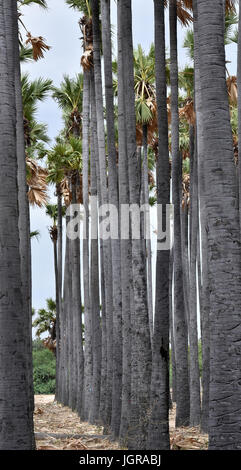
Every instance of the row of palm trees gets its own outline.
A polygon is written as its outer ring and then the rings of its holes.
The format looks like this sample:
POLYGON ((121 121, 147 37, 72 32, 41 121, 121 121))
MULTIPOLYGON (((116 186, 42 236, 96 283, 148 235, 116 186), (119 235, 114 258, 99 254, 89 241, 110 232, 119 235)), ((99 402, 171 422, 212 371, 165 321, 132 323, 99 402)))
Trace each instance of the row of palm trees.
MULTIPOLYGON (((82 32, 83 54, 81 60, 83 72, 74 79, 65 76, 59 89, 47 80, 30 81, 26 75, 20 76, 20 58, 39 58, 48 47, 42 37, 26 36, 32 51, 24 48, 21 36, 19 54, 17 2, 19 7, 33 3, 46 7, 45 1, 11 0, 7 5, 0 1, 0 19, 4 33, 0 39, 4 43, 0 49, 1 65, 1 141, 3 158, 0 189, 1 218, 0 229, 2 264, 0 286, 1 357, 0 368, 4 397, 0 402, 0 417, 7 427, 0 429, 0 448, 34 449, 33 421, 33 395, 31 353, 31 292, 29 202, 41 206, 47 203, 46 183, 55 184, 57 204, 47 206, 47 213, 54 219, 50 234, 54 249, 56 297, 56 318, 54 324, 56 343, 56 399, 79 413, 80 419, 104 426, 104 433, 109 433, 129 449, 170 449, 168 410, 176 401, 176 426, 199 426, 209 434, 209 449, 240 449, 239 387, 241 370, 239 362, 240 320, 240 270, 239 163, 233 149, 238 144, 237 87, 235 77, 227 77, 224 44, 230 22, 235 22, 235 2, 231 0, 154 0, 155 39, 148 55, 140 48, 133 50, 131 0, 117 0, 117 60, 113 61, 110 15, 111 0, 66 0, 67 4, 81 13, 80 27, 82 32), (162 216, 158 211, 157 226, 157 241, 160 247, 165 242, 160 235, 170 202, 174 205, 173 248, 158 250, 153 264, 151 242, 142 235, 151 227, 150 212, 140 217, 141 240, 103 238, 103 205, 113 204, 119 213, 123 204, 162 205, 162 216), (64 128, 51 149, 45 149, 48 142, 45 127, 35 121, 36 103, 44 98, 49 91, 63 111, 64 128), (178 71, 177 18, 185 25, 193 23, 193 33, 188 32, 186 42, 192 54, 194 66, 178 71), (78 223, 70 237, 69 227, 80 205, 86 209, 81 231, 86 235, 80 244, 78 223), (170 57, 167 61, 165 42, 165 7, 169 7, 170 57), (198 319, 200 310, 202 354, 202 382, 200 387, 198 319), (46 168, 37 162, 40 157, 46 164, 46 168), (168 381, 171 361, 172 381, 168 381), (155 284, 151 279, 155 269, 155 284)), ((110 217, 110 231, 115 228, 110 217)))

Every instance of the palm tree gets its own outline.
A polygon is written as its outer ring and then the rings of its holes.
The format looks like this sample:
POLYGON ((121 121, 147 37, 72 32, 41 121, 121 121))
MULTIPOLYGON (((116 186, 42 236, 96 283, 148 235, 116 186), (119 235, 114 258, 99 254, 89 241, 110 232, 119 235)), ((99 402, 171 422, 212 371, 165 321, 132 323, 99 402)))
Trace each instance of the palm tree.
POLYGON ((1 358, 0 367, 2 396, 0 408, 1 423, 5 423, 0 432, 0 448, 16 450, 23 449, 29 450, 34 448, 33 421, 33 391, 29 369, 31 362, 31 336, 29 311, 23 297, 25 293, 22 284, 23 260, 20 256, 21 247, 19 240, 19 225, 17 178, 17 161, 20 151, 19 147, 20 141, 24 143, 23 128, 18 127, 18 136, 16 141, 16 122, 19 117, 19 107, 17 115, 15 106, 16 98, 21 105, 19 60, 18 47, 18 32, 16 2, 0 2, 0 20, 1 28, 6 34, 1 36, 1 96, 1 148, 2 162, 0 199, 1 209, 0 237, 2 241, 1 246, 1 282, 0 318, 2 335, 1 342, 1 358))
MULTIPOLYGON (((37 313, 37 318, 34 320, 32 326, 36 328, 35 335, 40 338, 42 334, 48 333, 48 336, 44 338, 43 343, 46 348, 50 350, 56 355, 56 303, 53 299, 49 298, 50 299, 46 299, 47 309, 39 309, 37 313)), ((33 309, 33 315, 35 312, 33 309)))
POLYGON ((60 348, 60 305, 59 290, 58 271, 57 250, 58 230, 57 226, 58 206, 49 203, 46 207, 46 214, 51 218, 53 225, 49 228, 50 238, 53 243, 54 253, 54 261, 55 283, 55 288, 56 310, 56 322, 55 326, 56 334, 56 398, 58 401, 59 387, 59 370, 60 348))
POLYGON ((200 0, 197 5, 197 14, 198 47, 200 62, 200 68, 204 146, 203 160, 203 170, 205 177, 202 196, 205 203, 205 217, 207 234, 209 283, 210 287, 210 364, 209 449, 240 449, 240 415, 238 411, 241 404, 237 385, 240 380, 240 356, 236 345, 240 338, 239 323, 241 303, 240 292, 240 263, 239 222, 235 178, 235 169, 233 159, 233 149, 225 71, 224 30, 224 18, 223 5, 221 1, 212 2, 200 0), (210 50, 207 58, 207 43, 210 50), (229 293, 227 302, 225 292, 229 293), (215 73, 218 65, 219 74, 215 73), (227 443, 227 432, 230 436, 227 443), (215 125, 215 133, 212 132, 215 125))
MULTIPOLYGON (((100 200, 102 205, 108 205, 108 192, 106 174, 106 162, 105 139, 104 114, 103 107, 103 99, 102 80, 101 69, 100 48, 101 38, 99 18, 99 6, 97 1, 91 2, 92 10, 93 29, 94 65, 95 96, 96 100, 97 131, 98 143, 99 166, 100 184, 100 200)), ((105 392, 105 407, 103 419, 106 426, 111 425, 112 399, 112 388, 113 366, 113 300, 112 277, 111 244, 109 238, 108 240, 103 240, 104 259, 103 257, 104 271, 105 294, 106 316, 107 340, 107 378, 105 392)), ((99 237, 102 237, 101 232, 99 237)))
MULTIPOLYGON (((130 449, 145 449, 147 444, 146 441, 147 437, 148 425, 146 417, 149 406, 149 395, 151 375, 151 348, 148 313, 147 284, 145 268, 145 255, 143 247, 143 240, 131 240, 132 248, 131 257, 132 263, 133 295, 133 304, 131 315, 132 334, 131 379, 131 400, 130 417, 131 427, 129 428, 128 445, 130 449)), ((132 25, 131 14, 131 1, 125 0, 118 6, 121 10, 121 17, 120 32, 122 40, 122 47, 125 52, 123 55, 122 72, 124 87, 125 85, 124 115, 126 130, 126 162, 128 165, 130 203, 140 205, 139 193, 140 185, 140 159, 136 146, 136 127, 135 104, 133 60, 132 25)))
POLYGON ((83 74, 77 74, 75 78, 71 78, 65 74, 59 88, 53 86, 53 97, 63 111, 63 115, 66 125, 66 130, 67 136, 72 135, 76 137, 79 137, 81 133, 81 118, 83 95, 83 74))
MULTIPOLYGON (((152 363, 151 394, 151 412, 149 428, 148 444, 150 449, 169 449, 169 427, 168 423, 169 403, 169 274, 170 254, 168 250, 166 251, 157 251, 156 278, 156 295, 152 363)), ((168 137, 168 123, 166 97, 165 44, 164 5, 157 0, 154 1, 155 21, 155 64, 158 124, 158 149, 157 172, 157 200, 158 204, 162 204, 163 210, 164 219, 166 215, 166 207, 170 202, 170 175, 169 160, 168 137)))
MULTIPOLYGON (((134 73, 136 114, 137 126, 137 130, 142 137, 141 145, 143 146, 142 173, 142 195, 143 203, 147 205, 149 204, 148 157, 148 141, 151 137, 157 126, 156 105, 156 99, 154 85, 155 76, 154 51, 153 44, 147 56, 144 53, 140 45, 139 45, 136 51, 134 51, 134 73)), ((149 322, 151 341, 153 337, 153 316, 152 283, 152 259, 150 235, 150 213, 145 211, 144 229, 148 236, 146 241, 147 263, 148 293, 148 302, 149 322)))
MULTIPOLYGON (((108 165, 108 180, 109 200, 119 213, 118 179, 117 176, 117 153, 115 143, 115 124, 114 99, 112 69, 111 25, 110 20, 110 0, 101 0, 101 7, 102 33, 102 42, 104 62, 105 86, 106 113, 107 133, 108 165)), ((121 264, 120 241, 112 239, 111 241, 112 269, 113 309, 113 378, 112 401, 112 417, 111 426, 114 437, 118 437, 120 432, 121 410, 122 374, 122 296, 120 280, 121 276, 121 264)))
POLYGON ((172 149, 172 202, 174 206, 174 250, 173 254, 174 258, 174 329, 175 347, 176 369, 176 397, 177 403, 176 426, 188 425, 189 421, 189 394, 188 371, 188 349, 187 320, 185 316, 182 264, 181 239, 180 214, 180 195, 181 173, 181 166, 179 148, 179 124, 178 101, 178 74, 177 51, 177 4, 176 0, 170 0, 169 5, 170 53, 170 70, 171 92, 171 108, 172 118, 171 127, 172 149))

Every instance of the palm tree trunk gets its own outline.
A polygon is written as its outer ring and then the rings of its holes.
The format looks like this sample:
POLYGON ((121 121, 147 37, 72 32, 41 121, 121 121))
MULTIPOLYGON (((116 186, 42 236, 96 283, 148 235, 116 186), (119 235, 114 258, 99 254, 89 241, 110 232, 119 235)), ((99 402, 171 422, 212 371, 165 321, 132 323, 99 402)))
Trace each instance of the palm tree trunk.
POLYGON ((85 371, 84 412, 84 416, 87 421, 88 419, 90 408, 91 398, 92 366, 93 368, 92 357, 92 329, 90 303, 90 281, 89 258, 89 127, 90 105, 90 73, 85 71, 84 73, 83 96, 82 127, 82 149, 83 171, 83 203, 85 211, 84 223, 83 232, 84 230, 83 247, 83 271, 84 293, 84 313, 85 335, 85 350, 84 359, 85 365, 84 369, 85 371))
POLYGON ((55 287, 56 309, 56 384, 55 397, 56 401, 59 401, 60 397, 60 391, 61 387, 60 382, 60 362, 59 364, 60 356, 60 313, 59 306, 60 308, 59 299, 59 290, 58 269, 57 248, 57 240, 53 240, 54 256, 54 261, 55 283, 55 287))
POLYGON ((62 396, 63 389, 63 385, 62 381, 64 376, 62 372, 63 350, 64 346, 62 343, 62 338, 64 335, 63 324, 64 320, 63 316, 62 293, 62 256, 63 246, 62 240, 63 236, 62 223, 62 196, 58 185, 56 185, 57 203, 58 210, 57 221, 58 232, 57 253, 57 263, 58 285, 58 309, 59 321, 55 324, 58 331, 58 352, 56 348, 56 357, 58 354, 58 392, 56 398, 59 402, 63 403, 63 394, 62 396))
MULTIPOLYGON (((169 449, 170 445, 169 438, 169 421, 168 417, 169 411, 169 274, 170 254, 170 250, 157 250, 156 277, 156 295, 153 344, 151 390, 151 413, 149 431, 149 445, 148 449, 169 449)), ((170 175, 169 160, 168 137, 168 125, 166 101, 166 75, 165 42, 164 5, 157 0, 154 0, 155 22, 155 51, 157 100, 158 120, 158 150, 157 173, 157 203, 162 205, 162 213, 165 221, 166 213, 166 207, 170 202, 170 175)), ((157 241, 161 244, 161 239, 157 241)))
MULTIPOLYGON (((119 212, 118 183, 117 176, 115 137, 115 127, 114 104, 113 88, 112 67, 111 27, 110 18, 110 0, 101 0, 102 41, 104 61, 105 90, 106 112, 107 134, 108 160, 108 179, 109 201, 116 209, 117 213, 119 212)), ((120 281, 121 275, 120 240, 111 238, 112 267, 113 309, 113 382, 112 405, 112 415, 111 428, 114 437, 119 437, 121 414, 122 372, 122 302, 121 285, 120 281)))
POLYGON ((0 325, 1 337, 0 372, 1 380, 0 403, 0 420, 2 424, 0 431, 0 450, 30 450, 34 448, 34 443, 32 415, 32 403, 30 377, 28 368, 30 363, 29 312, 29 304, 26 312, 22 294, 21 271, 18 220, 17 161, 16 137, 15 76, 13 65, 19 66, 19 54, 16 55, 15 41, 17 40, 17 20, 16 1, 7 2, 0 1, 0 25, 2 33, 0 40, 0 64, 1 68, 0 85, 0 98, 1 108, 0 127, 1 157, 0 190, 0 223, 1 257, 0 302, 0 325))
MULTIPOLYGON (((104 268, 103 263, 103 241, 100 237, 99 242, 100 264, 100 274, 101 296, 101 337, 99 342, 98 331, 98 322, 95 323, 96 330, 95 331, 95 340, 96 347, 100 345, 101 353, 98 358, 101 360, 100 381, 100 393, 98 396, 98 387, 95 388, 96 398, 94 402, 97 406, 99 398, 99 410, 98 418, 103 424, 105 421, 106 411, 106 394, 107 372, 107 348, 106 325, 106 313, 105 290, 104 268)), ((98 147, 97 124, 96 107, 95 90, 94 73, 91 76, 91 125, 92 129, 91 136, 92 161, 95 165, 92 169, 94 168, 96 177, 96 183, 99 207, 101 204, 101 199, 99 162, 98 147)), ((96 384, 99 385, 98 378, 99 380, 98 360, 97 355, 96 357, 95 366, 98 373, 95 377, 96 384)), ((97 223, 95 227, 99 227, 97 223)), ((99 354, 97 350, 95 354, 99 354)), ((97 234, 98 236, 98 229, 97 234)))
MULTIPOLYGON (((32 294, 31 285, 32 281, 31 276, 31 252, 30 229, 30 222, 29 205, 27 195, 26 170, 26 161, 24 135, 23 122, 23 111, 20 67, 19 60, 14 60, 15 84, 16 121, 17 156, 18 174, 18 193, 19 215, 20 258, 21 264, 22 291, 26 324, 26 333, 28 338, 27 343, 27 355, 29 362, 28 368, 29 376, 29 399, 31 403, 31 414, 34 410, 33 372, 32 355, 32 294)), ((15 56, 17 59, 19 55, 18 26, 18 20, 16 16, 16 10, 14 9, 12 19, 14 40, 15 56)), ((35 447, 34 433, 33 435, 33 449, 35 447)))
POLYGON ((176 369, 175 350, 174 329, 174 324, 173 326, 174 321, 173 317, 172 292, 173 270, 173 254, 172 249, 170 254, 169 275, 169 314, 170 332, 171 354, 172 379, 171 384, 172 393, 171 394, 172 398, 172 402, 176 403, 176 369))
MULTIPOLYGON (((147 444, 148 424, 147 415, 149 407, 151 372, 151 348, 148 313, 147 285, 145 265, 145 254, 143 248, 143 244, 141 239, 132 239, 132 268, 134 300, 134 310, 132 314, 132 372, 131 395, 131 428, 129 434, 129 449, 146 449, 147 444)), ((135 105, 134 84, 133 61, 132 22, 131 0, 122 0, 122 47, 125 52, 123 55, 123 76, 125 87, 125 117, 127 144, 127 155, 129 179, 129 185, 130 203, 140 206, 140 170, 136 146, 136 128, 135 105)))
POLYGON ((241 0, 239 0, 239 24, 238 45, 237 67, 237 76, 238 98, 238 143, 239 141, 238 148, 238 169, 239 189, 239 204, 240 222, 241 225, 241 155, 241 102, 241 0))
MULTIPOLYGON (((126 443, 128 438, 128 431, 130 415, 131 385, 131 293, 132 273, 131 258, 131 241, 121 238, 120 244, 121 252, 121 281, 122 303, 122 336, 123 340, 122 347, 122 406, 121 415, 120 436, 121 442, 126 443)), ((123 75, 123 55, 124 53, 122 41, 122 6, 120 0, 118 0, 118 66, 118 168, 119 190, 119 199, 120 209, 123 204, 129 204, 129 181, 127 159, 126 128, 125 123, 125 102, 124 95, 125 91, 123 75)))
MULTIPOLYGON (((69 317, 68 313, 69 309, 69 290, 70 268, 70 247, 69 249, 70 241, 66 233, 65 253, 64 274, 63 297, 63 307, 62 311, 63 321, 63 333, 61 338, 62 342, 61 343, 63 354, 63 359, 61 363, 61 375, 63 376, 62 383, 62 402, 66 407, 69 403, 69 363, 68 361, 70 348, 69 337, 69 317)), ((67 228, 68 218, 66 215, 66 226, 67 228)))
MULTIPOLYGON (((84 399, 84 359, 82 335, 82 311, 81 292, 80 269, 80 241, 78 235, 75 240, 71 240, 72 270, 72 313, 73 325, 72 323, 73 331, 73 347, 72 380, 73 393, 71 406, 73 410, 77 409, 82 419, 84 416, 84 411, 83 407, 84 399)), ((76 190, 79 183, 77 174, 72 176, 72 205, 77 204, 77 199, 76 190)))
MULTIPOLYGON (((147 273, 148 295, 148 303, 149 323, 151 343, 153 342, 153 303, 152 280, 152 255, 150 233, 150 211, 145 212, 145 216, 144 220, 145 228, 146 239, 144 243, 146 252, 147 262, 147 273)), ((148 165, 148 128, 145 123, 143 126, 143 188, 144 204, 149 206, 149 198, 148 165)))
POLYGON ((206 226, 208 241, 208 262, 210 293, 210 378, 209 449, 241 449, 240 436, 240 429, 241 419, 240 415, 241 401, 239 386, 241 379, 241 361, 239 348, 240 340, 240 320, 241 302, 240 279, 241 260, 240 243, 240 228, 236 192, 235 169, 233 157, 233 145, 226 83, 223 16, 223 6, 221 0, 198 0, 198 18, 197 22, 201 85, 204 143, 204 161, 203 167, 205 176, 203 197, 205 202, 206 226))
POLYGON ((190 357, 190 426, 198 426, 200 423, 201 408, 200 395, 200 376, 198 352, 198 342, 197 319, 197 278, 196 274, 197 264, 197 235, 199 218, 198 211, 198 189, 197 166, 197 150, 195 149, 193 156, 193 161, 192 166, 193 170, 191 173, 191 192, 190 196, 191 206, 191 215, 192 219, 191 226, 191 236, 190 259, 190 296, 189 329, 190 357))
MULTIPOLYGON (((92 337, 93 359, 92 390, 92 394, 89 419, 90 423, 95 424, 99 423, 100 397, 101 371, 101 336, 100 313, 99 277, 99 261, 98 238, 98 215, 97 192, 97 180, 96 163, 97 159, 93 133, 94 133, 93 125, 94 119, 91 111, 91 263, 90 286, 90 292, 92 320, 92 337)), ((92 101, 92 92, 91 94, 91 103, 92 101)))
MULTIPOLYGON (((96 105, 97 125, 98 147, 100 180, 101 200, 101 204, 108 205, 108 194, 106 174, 106 162, 105 139, 104 117, 103 102, 102 77, 101 70, 100 47, 101 39, 99 17, 99 1, 93 0, 92 5, 93 35, 94 59, 94 69, 95 89, 96 105)), ((106 406, 105 425, 107 426, 111 425, 112 402, 113 368, 113 302, 112 279, 111 245, 110 239, 109 239, 107 240, 103 240, 103 256, 105 291, 106 318, 107 340, 107 372, 106 395, 106 406)), ((100 231, 100 237, 102 237, 102 233, 100 231)))
POLYGON ((170 0, 169 7, 170 48, 170 68, 171 90, 171 103, 172 121, 171 125, 172 147, 172 202, 174 206, 174 329, 176 361, 176 401, 177 405, 176 422, 176 426, 184 426, 189 424, 189 391, 188 368, 188 344, 187 323, 185 313, 183 286, 182 259, 181 246, 180 209, 180 192, 179 190, 181 178, 181 171, 179 147, 179 125, 178 102, 178 73, 177 50, 177 9, 176 0, 170 0))
POLYGON ((206 229, 206 217, 204 193, 205 187, 205 180, 206 178, 203 166, 205 158, 203 120, 203 109, 201 91, 200 68, 200 60, 198 46, 197 5, 194 1, 194 52, 195 74, 195 103, 196 117, 197 139, 198 178, 199 200, 198 198, 199 208, 199 216, 200 220, 199 225, 201 260, 201 270, 202 282, 200 310, 202 347, 202 400, 201 423, 201 427, 204 432, 208 432, 209 410, 209 393, 210 371, 210 326, 209 322, 210 312, 210 293, 208 267, 208 241, 206 229))

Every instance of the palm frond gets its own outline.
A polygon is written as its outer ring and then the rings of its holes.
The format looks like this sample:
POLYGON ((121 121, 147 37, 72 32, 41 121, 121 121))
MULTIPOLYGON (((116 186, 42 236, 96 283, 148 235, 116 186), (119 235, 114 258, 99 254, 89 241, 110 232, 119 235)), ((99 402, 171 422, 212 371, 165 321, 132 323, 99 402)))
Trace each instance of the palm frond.
POLYGON ((27 34, 27 38, 26 44, 31 44, 33 52, 33 58, 36 62, 37 61, 42 58, 44 58, 44 52, 47 52, 45 51, 50 50, 50 46, 48 46, 45 42, 44 38, 41 36, 33 37, 29 31, 27 34))
POLYGON ((38 5, 43 8, 46 9, 47 9, 47 1, 45 0, 18 0, 18 4, 20 7, 23 6, 32 6, 34 4, 38 5))

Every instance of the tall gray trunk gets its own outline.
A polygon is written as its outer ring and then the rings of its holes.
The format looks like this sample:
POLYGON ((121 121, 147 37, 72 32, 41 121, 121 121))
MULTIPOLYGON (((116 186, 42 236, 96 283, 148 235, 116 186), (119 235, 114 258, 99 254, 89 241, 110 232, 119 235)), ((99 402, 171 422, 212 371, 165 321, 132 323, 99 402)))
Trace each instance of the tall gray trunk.
MULTIPOLYGON (((110 0, 101 0, 102 41, 103 54, 104 60, 105 93, 106 109, 107 137, 108 159, 108 179, 109 201, 119 212, 118 184, 117 175, 115 137, 115 127, 114 104, 113 88, 112 67, 112 47, 111 34, 110 11, 110 0)), ((120 429, 121 413, 122 374, 122 297, 120 280, 121 276, 120 239, 111 239, 112 267, 113 308, 113 379, 112 402, 112 418, 111 425, 113 436, 118 438, 120 429)))
POLYGON ((84 322, 85 328, 84 367, 85 374, 84 375, 85 386, 84 397, 84 416, 87 421, 90 411, 92 380, 92 369, 93 365, 92 358, 92 327, 90 303, 90 280, 89 257, 89 129, 90 107, 90 76, 89 72, 84 71, 83 98, 82 123, 82 149, 83 171, 82 185, 83 191, 83 203, 85 211, 84 224, 83 255, 83 272, 84 294, 84 322))
POLYGON ((1 145, 0 204, 1 208, 0 215, 0 246, 1 268, 0 291, 0 342, 1 346, 0 365, 1 386, 0 391, 0 420, 2 424, 0 431, 0 450, 30 450, 34 448, 32 413, 33 413, 29 371, 30 360, 29 313, 29 306, 24 305, 22 295, 21 270, 18 221, 17 161, 16 136, 15 78, 13 67, 14 63, 19 66, 19 53, 16 54, 17 14, 15 1, 6 2, 0 1, 0 25, 2 33, 0 40, 0 65, 1 69, 0 84, 0 105, 1 111, 0 126, 1 132, 0 139, 1 145))
MULTIPOLYGON (((170 250, 157 250, 156 277, 156 295, 152 362, 151 395, 151 413, 149 431, 148 449, 169 449, 170 445, 169 436, 169 327, 169 274, 170 250)), ((157 203, 162 205, 162 215, 164 221, 166 216, 166 205, 170 203, 170 175, 169 160, 168 137, 168 124, 166 100, 166 74, 165 41, 164 4, 154 0, 155 22, 155 50, 157 102, 158 118, 158 149, 157 172, 157 203)), ((163 220, 158 220, 161 233, 163 220)), ((162 240, 157 240, 160 245, 162 240)))
MULTIPOLYGON (((150 233, 150 211, 145 212, 144 225, 145 234, 147 234, 147 238, 144 242, 145 252, 146 250, 147 268, 147 275, 148 297, 148 305, 149 323, 151 343, 153 342, 153 302, 152 279, 152 253, 150 233)), ((149 176, 148 171, 148 129, 147 125, 143 125, 143 200, 144 204, 149 205, 149 184, 148 180, 149 176)))
POLYGON ((241 0, 239 0, 239 23, 238 46, 237 67, 237 76, 238 98, 238 169, 239 189, 239 204, 240 224, 241 222, 241 0))
MULTIPOLYGON (((78 236, 75 240, 71 240, 72 272, 72 298, 73 338, 72 337, 73 346, 72 382, 73 390, 72 402, 71 405, 72 409, 76 409, 81 417, 82 419, 84 416, 84 409, 83 405, 84 401, 84 359, 82 337, 82 311, 81 292, 80 269, 80 241, 78 236)), ((72 205, 77 203, 76 191, 77 185, 79 183, 77 174, 72 177, 72 205)))
MULTIPOLYGON (((143 244, 141 239, 132 239, 132 269, 134 301, 134 309, 132 313, 132 366, 131 389, 131 428, 129 432, 129 449, 146 449, 147 444, 148 424, 148 415, 150 395, 151 367, 151 348, 148 313, 147 284, 145 265, 145 254, 143 248, 143 244)), ((124 51, 123 58, 123 77, 125 88, 125 116, 127 147, 127 154, 129 181, 129 185, 130 203, 140 205, 140 162, 137 157, 136 138, 135 102, 134 87, 133 56, 132 23, 131 0, 122 0, 122 46, 124 51)))
MULTIPOLYGON (((95 95, 96 99, 97 130, 99 163, 100 184, 101 198, 101 204, 106 205, 108 204, 108 194, 106 172, 107 171, 106 164, 105 136, 104 119, 103 98, 100 47, 101 39, 99 17, 99 2, 96 0, 92 0, 93 32, 94 62, 95 95)), ((111 246, 110 239, 106 240, 102 240, 103 244, 103 264, 104 272, 105 294, 106 315, 107 347, 107 372, 106 395, 106 402, 104 423, 107 427, 111 424, 112 402, 113 367, 113 306, 112 275, 111 246)), ((102 235, 100 230, 100 232, 100 238, 102 235)))
MULTIPOLYGON (((21 78, 19 56, 18 25, 18 20, 15 7, 11 19, 12 23, 15 58, 14 62, 15 84, 16 121, 16 134, 18 177, 18 193, 19 215, 20 260, 21 264, 22 290, 26 323, 27 347, 27 355, 29 362, 28 368, 29 376, 29 398, 31 406, 31 414, 34 410, 33 372, 32 355, 32 294, 31 285, 32 281, 31 276, 31 253, 30 230, 30 222, 29 205, 27 195, 26 168, 26 161, 24 135, 23 122, 23 112, 22 99, 21 78)), ((33 448, 35 447, 34 434, 33 435, 33 448)), ((32 420, 30 425, 33 425, 32 420)))
POLYGON ((198 426, 200 423, 201 408, 200 395, 200 372, 199 368, 198 345, 197 316, 197 277, 196 273, 197 267, 197 237, 199 221, 198 206, 198 189, 197 166, 197 148, 192 157, 193 159, 191 176, 191 191, 190 195, 191 211, 191 236, 190 259, 190 296, 189 329, 190 359, 190 426, 198 426))
POLYGON ((209 449, 241 449, 240 432, 241 419, 240 415, 241 401, 239 386, 241 379, 240 337, 241 332, 240 321, 241 302, 240 279, 241 260, 240 245, 240 231, 236 192, 235 169, 233 155, 233 148, 228 99, 226 83, 223 17, 223 6, 221 0, 198 0, 198 19, 197 23, 200 66, 201 92, 203 108, 204 158, 203 164, 205 177, 203 198, 205 203, 206 225, 208 244, 208 261, 210 296, 210 380, 209 449))
POLYGON ((210 292, 208 270, 208 247, 206 215, 204 195, 205 183, 206 177, 203 166, 205 158, 203 122, 203 106, 201 94, 200 67, 200 60, 198 47, 199 41, 198 37, 197 18, 197 5, 194 1, 194 52, 195 74, 195 101, 196 121, 197 143, 198 176, 199 206, 199 226, 201 258, 201 289, 200 293, 201 299, 200 307, 201 329, 202 353, 202 398, 201 427, 204 432, 208 432, 209 408, 209 393, 210 371, 210 327, 209 323, 210 307, 210 292))
POLYGON ((180 208, 180 191, 181 171, 179 147, 179 124, 178 101, 178 73, 177 50, 177 9, 176 0, 170 0, 169 7, 170 48, 170 68, 171 90, 171 106, 172 118, 171 127, 172 149, 172 202, 174 206, 174 247, 173 251, 174 261, 174 328, 176 368, 176 402, 177 406, 176 421, 176 426, 186 426, 189 422, 189 391, 188 368, 188 344, 187 323, 185 315, 185 311, 183 285, 182 260, 181 243, 180 208))
MULTIPOLYGON (((91 404, 90 411, 89 421, 94 424, 99 421, 100 399, 101 367, 101 336, 100 313, 99 275, 99 260, 98 237, 98 214, 97 191, 97 180, 96 163, 97 159, 96 150, 94 143, 94 126, 94 121, 96 125, 93 115, 93 110, 91 107, 91 198, 92 196, 91 205, 91 263, 90 286, 91 311, 92 317, 92 337, 93 359, 92 390, 91 404)), ((91 94, 91 103, 95 103, 95 99, 92 100, 92 92, 91 94)), ((91 88, 94 84, 92 82, 91 88)))
MULTIPOLYGON (((63 295, 63 305, 62 310, 63 326, 62 330, 61 343, 61 350, 63 357, 61 363, 62 390, 62 402, 66 407, 69 403, 69 362, 68 364, 70 347, 69 340, 69 317, 68 313, 69 295, 70 264, 70 247, 69 249, 70 242, 68 237, 66 234, 65 253, 64 272, 63 295)), ((66 226, 68 222, 68 217, 66 217, 66 226)))
MULTIPOLYGON (((122 369, 122 406, 121 415, 120 438, 125 446, 128 439, 128 431, 130 415, 131 383, 131 316, 130 293, 132 276, 131 255, 131 244, 130 240, 125 240, 121 238, 121 270, 122 304, 122 338, 123 336, 122 353, 123 360, 122 369)), ((125 102, 124 95, 125 91, 123 75, 123 57, 124 51, 122 41, 122 6, 120 0, 118 0, 118 167, 119 189, 119 204, 129 204, 129 183, 127 159, 126 127, 125 124, 125 102)))
POLYGON ((59 185, 56 185, 57 203, 58 211, 57 222, 58 232, 57 255, 57 261, 58 283, 58 292, 59 314, 59 323, 57 326, 59 329, 58 352, 59 357, 58 358, 58 388, 59 388, 57 397, 58 401, 63 402, 63 394, 62 396, 63 388, 63 380, 64 376, 63 371, 63 350, 64 346, 62 343, 62 337, 64 337, 64 333, 63 324, 64 320, 63 316, 62 293, 62 250, 63 252, 62 243, 62 196, 59 189, 59 185))

